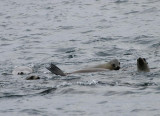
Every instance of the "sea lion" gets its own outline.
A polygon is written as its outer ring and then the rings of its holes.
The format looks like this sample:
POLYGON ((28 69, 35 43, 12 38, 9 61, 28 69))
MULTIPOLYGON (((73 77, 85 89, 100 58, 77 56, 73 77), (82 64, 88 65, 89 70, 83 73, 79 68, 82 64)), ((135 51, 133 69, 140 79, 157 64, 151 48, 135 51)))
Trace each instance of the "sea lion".
MULTIPOLYGON (((13 76, 14 75, 27 75, 33 73, 33 69, 29 67, 25 66, 20 66, 16 68, 12 71, 13 76)), ((40 77, 36 75, 30 75, 24 79, 29 80, 35 80, 40 79, 40 77)))
POLYGON ((137 59, 137 70, 140 72, 150 72, 150 69, 147 62, 145 58, 141 58, 141 57, 137 59))
POLYGON ((29 67, 25 66, 18 66, 20 67, 16 67, 12 72, 13 75, 20 75, 29 74, 33 72, 33 69, 29 67))
POLYGON ((116 59, 114 59, 104 64, 97 65, 92 67, 82 69, 82 70, 75 71, 70 73, 65 73, 55 65, 51 63, 49 67, 46 67, 47 69, 56 75, 65 76, 69 74, 81 73, 96 72, 104 71, 109 70, 119 70, 120 68, 120 62, 116 59))

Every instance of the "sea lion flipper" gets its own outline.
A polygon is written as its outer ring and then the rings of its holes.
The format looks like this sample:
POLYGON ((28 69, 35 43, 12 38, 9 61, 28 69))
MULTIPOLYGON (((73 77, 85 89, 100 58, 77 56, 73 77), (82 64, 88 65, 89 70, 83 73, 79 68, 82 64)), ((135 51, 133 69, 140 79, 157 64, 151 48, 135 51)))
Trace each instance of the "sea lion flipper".
POLYGON ((47 69, 56 75, 65 76, 67 75, 60 69, 55 65, 51 63, 49 67, 46 67, 47 69))

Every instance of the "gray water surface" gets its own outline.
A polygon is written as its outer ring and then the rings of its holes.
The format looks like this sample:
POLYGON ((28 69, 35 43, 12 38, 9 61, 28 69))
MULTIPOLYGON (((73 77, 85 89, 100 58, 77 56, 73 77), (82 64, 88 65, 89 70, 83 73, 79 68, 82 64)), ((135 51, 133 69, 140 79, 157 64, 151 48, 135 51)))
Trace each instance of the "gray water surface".
POLYGON ((0 87, 0 116, 36 116, 81 116, 79 115, 88 116, 88 115, 97 116, 156 116, 160 115, 160 65, 160 32, 160 0, 85 0, 24 0, 0 0, 0 87), (63 77, 52 74, 45 68, 52 62, 66 72, 70 72, 92 65, 106 62, 116 57, 121 63, 121 69, 117 71, 112 71, 82 74, 71 75, 63 77), (24 80, 29 75, 20 75, 16 76, 11 74, 12 70, 17 66, 28 66, 34 69, 34 74, 40 76, 41 80, 24 80), (136 59, 143 56, 148 62, 152 72, 146 73, 138 73, 136 67, 136 59))

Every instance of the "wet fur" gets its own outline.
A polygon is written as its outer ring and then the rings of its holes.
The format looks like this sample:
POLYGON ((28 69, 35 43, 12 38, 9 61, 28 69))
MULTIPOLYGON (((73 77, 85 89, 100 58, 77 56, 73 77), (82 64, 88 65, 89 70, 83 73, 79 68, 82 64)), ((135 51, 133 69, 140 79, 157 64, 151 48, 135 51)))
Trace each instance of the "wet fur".
POLYGON ((150 72, 150 69, 147 62, 145 58, 141 58, 141 57, 137 59, 137 70, 140 72, 150 72))
POLYGON ((26 77, 26 80, 35 80, 40 79, 40 77, 35 75, 31 75, 31 76, 26 77))
POLYGON ((55 65, 51 63, 49 67, 46 67, 47 69, 56 75, 65 76, 69 74, 82 73, 97 72, 109 70, 119 70, 120 68, 120 62, 116 59, 114 59, 109 62, 104 64, 96 65, 97 66, 87 68, 80 70, 69 73, 65 73, 55 65))

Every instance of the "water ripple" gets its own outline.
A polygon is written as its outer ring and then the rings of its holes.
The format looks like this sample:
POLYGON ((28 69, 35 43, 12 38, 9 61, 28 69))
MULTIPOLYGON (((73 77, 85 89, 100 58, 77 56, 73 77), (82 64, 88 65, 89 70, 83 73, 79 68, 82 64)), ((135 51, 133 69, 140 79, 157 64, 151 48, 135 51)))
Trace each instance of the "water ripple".
POLYGON ((43 91, 37 94, 44 95, 49 94, 55 92, 53 91, 57 90, 57 88, 48 88, 48 89, 43 91))
POLYGON ((159 0, 114 0, 110 1, 104 0, 100 0, 86 1, 82 0, 78 1, 74 0, 40 0, 36 1, 30 0, 25 1, 17 0, 12 1, 2 0, 0 6, 0 14, 1 18, 0 22, 0 51, 1 55, 0 60, 0 103, 0 115, 11 115, 15 116, 20 115, 43 115, 47 116, 54 115, 91 115, 95 116, 100 115, 135 115, 135 113, 154 115, 160 114, 159 107, 160 82, 159 78, 160 72, 159 62, 160 56, 159 47, 160 49, 159 34, 159 13, 160 9, 159 0), (57 76, 49 72, 45 67, 52 61, 64 70, 68 72, 92 65, 107 61, 115 58, 119 59, 122 68, 117 71, 111 71, 86 74, 80 74, 64 76, 57 76), (11 73, 15 66, 31 66, 34 70, 34 74, 38 75, 42 78, 38 80, 24 80, 28 75, 12 75, 11 73), (137 72, 136 61, 138 57, 144 57, 148 61, 151 71, 147 73, 143 73, 137 72))

